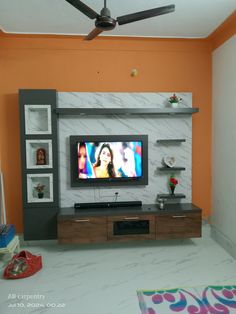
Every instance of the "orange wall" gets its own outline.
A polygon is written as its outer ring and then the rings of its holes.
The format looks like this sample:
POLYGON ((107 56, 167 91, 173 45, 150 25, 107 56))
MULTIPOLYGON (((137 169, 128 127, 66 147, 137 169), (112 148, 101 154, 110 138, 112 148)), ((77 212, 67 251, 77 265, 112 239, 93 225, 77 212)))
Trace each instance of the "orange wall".
POLYGON ((236 34, 236 9, 217 29, 208 36, 207 40, 210 42, 211 42, 213 50, 214 50, 221 45, 231 37, 236 34))
POLYGON ((22 232, 22 212, 19 127, 18 89, 22 88, 27 89, 55 88, 59 91, 118 92, 193 92, 193 107, 200 107, 200 112, 193 116, 193 203, 203 208, 205 217, 209 215, 211 208, 211 84, 211 45, 205 40, 157 39, 99 38, 90 42, 83 41, 81 37, 45 36, 19 36, 0 34, 0 64, 1 68, 0 95, 0 156, 5 179, 5 187, 8 222, 16 225, 18 232, 22 232), (139 76, 131 77, 130 73, 133 68, 139 69, 139 76))

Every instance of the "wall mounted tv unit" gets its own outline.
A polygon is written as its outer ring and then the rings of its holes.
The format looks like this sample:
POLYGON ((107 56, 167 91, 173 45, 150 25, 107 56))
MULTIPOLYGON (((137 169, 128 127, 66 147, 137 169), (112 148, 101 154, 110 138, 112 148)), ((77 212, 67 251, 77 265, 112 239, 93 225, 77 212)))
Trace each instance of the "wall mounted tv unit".
POLYGON ((148 185, 148 135, 72 135, 70 138, 70 162, 71 186, 76 187, 114 186, 139 185, 148 185))

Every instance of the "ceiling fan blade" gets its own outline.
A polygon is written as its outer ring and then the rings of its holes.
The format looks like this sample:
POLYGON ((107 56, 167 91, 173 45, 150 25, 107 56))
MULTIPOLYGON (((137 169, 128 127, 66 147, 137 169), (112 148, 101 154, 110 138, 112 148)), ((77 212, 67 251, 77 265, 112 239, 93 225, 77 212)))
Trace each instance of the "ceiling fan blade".
POLYGON ((96 28, 91 31, 84 39, 85 40, 91 40, 98 36, 101 32, 102 32, 104 31, 100 29, 96 27, 96 28))
POLYGON ((91 19, 94 19, 98 17, 100 15, 97 13, 92 9, 82 2, 83 1, 77 0, 65 0, 80 11, 91 19))
POLYGON ((137 12, 132 14, 125 15, 123 16, 117 17, 117 21, 119 25, 121 25, 149 18, 160 15, 170 13, 175 11, 175 5, 172 4, 172 5, 165 6, 148 10, 144 11, 137 12))

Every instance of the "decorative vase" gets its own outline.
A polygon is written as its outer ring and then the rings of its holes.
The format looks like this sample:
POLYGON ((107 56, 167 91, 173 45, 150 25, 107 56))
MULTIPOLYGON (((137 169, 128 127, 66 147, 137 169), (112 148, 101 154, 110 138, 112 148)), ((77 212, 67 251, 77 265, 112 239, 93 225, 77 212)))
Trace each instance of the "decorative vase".
POLYGON ((172 108, 178 108, 179 103, 177 102, 171 102, 170 104, 172 108))
POLYGON ((173 194, 174 196, 175 186, 170 186, 172 196, 173 194))
POLYGON ((38 198, 43 198, 44 194, 45 193, 39 192, 38 194, 38 198))

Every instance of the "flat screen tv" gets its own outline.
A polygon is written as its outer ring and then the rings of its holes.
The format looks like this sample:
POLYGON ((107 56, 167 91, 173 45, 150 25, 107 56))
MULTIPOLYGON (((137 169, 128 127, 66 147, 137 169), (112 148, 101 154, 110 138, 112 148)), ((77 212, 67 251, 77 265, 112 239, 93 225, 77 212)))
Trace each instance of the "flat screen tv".
POLYGON ((74 135, 70 137, 70 151, 71 183, 72 187, 104 186, 106 185, 110 186, 131 185, 148 185, 148 135, 90 135, 78 136, 74 135))

